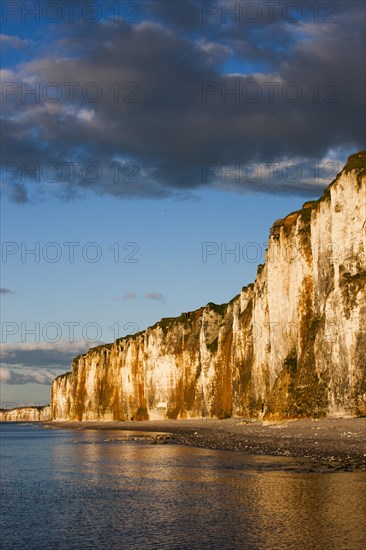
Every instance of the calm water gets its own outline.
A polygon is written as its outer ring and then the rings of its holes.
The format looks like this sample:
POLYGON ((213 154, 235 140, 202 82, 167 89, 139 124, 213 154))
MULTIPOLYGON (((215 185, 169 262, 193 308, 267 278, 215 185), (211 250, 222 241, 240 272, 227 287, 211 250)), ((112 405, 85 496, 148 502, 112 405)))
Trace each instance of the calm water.
POLYGON ((287 549, 356 550, 362 548, 366 536, 365 519, 365 473, 308 473, 296 469, 290 459, 247 457, 240 453, 206 450, 170 445, 149 445, 147 439, 136 441, 104 441, 109 438, 126 438, 126 432, 87 430, 51 430, 32 425, 3 425, 1 431, 1 548, 28 549, 215 549, 287 549))

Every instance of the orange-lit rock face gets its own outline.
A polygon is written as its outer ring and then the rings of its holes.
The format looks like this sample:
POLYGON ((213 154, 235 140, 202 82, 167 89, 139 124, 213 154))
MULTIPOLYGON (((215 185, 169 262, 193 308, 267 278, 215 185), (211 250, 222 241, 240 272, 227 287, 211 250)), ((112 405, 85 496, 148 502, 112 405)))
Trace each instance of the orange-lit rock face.
POLYGON ((47 421, 51 420, 51 409, 49 405, 42 407, 22 407, 13 409, 5 410, 7 409, 0 410, 0 421, 4 422, 15 421, 24 421, 28 422, 37 421, 47 421))
POLYGON ((357 415, 366 413, 366 169, 366 154, 352 156, 343 171, 327 189, 320 200, 305 204, 303 209, 280 220, 271 228, 265 265, 259 268, 255 283, 246 287, 229 304, 218 306, 211 304, 175 319, 165 319, 143 332, 94 349, 74 360, 71 373, 56 378, 52 388, 51 414, 54 419, 77 420, 103 419, 107 420, 173 418, 210 416, 222 418, 233 415, 274 418, 346 414, 357 415))

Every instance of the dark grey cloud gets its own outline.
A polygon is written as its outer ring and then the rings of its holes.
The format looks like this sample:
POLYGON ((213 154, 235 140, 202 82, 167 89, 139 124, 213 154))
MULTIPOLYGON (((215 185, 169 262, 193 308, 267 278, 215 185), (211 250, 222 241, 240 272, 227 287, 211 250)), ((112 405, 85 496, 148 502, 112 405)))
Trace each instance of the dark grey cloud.
POLYGON ((55 344, 44 343, 42 344, 15 344, 7 343, 1 345, 1 366, 8 368, 19 367, 24 368, 47 369, 58 369, 69 370, 73 359, 78 355, 87 351, 87 349, 98 344, 84 343, 73 343, 59 342, 55 344))
POLYGON ((52 385, 53 380, 59 373, 54 372, 50 370, 43 371, 33 370, 29 372, 25 373, 18 370, 5 368, 3 366, 0 370, 0 382, 5 384, 14 385, 19 385, 32 383, 44 385, 52 385))
POLYGON ((1 287, 3 288, 0 288, 0 294, 12 294, 16 291, 10 290, 12 289, 5 288, 1 287))
POLYGON ((28 202, 28 194, 26 186, 22 184, 13 183, 9 188, 9 193, 12 201, 17 204, 24 204, 28 202))
MULTIPOLYGON (((48 53, 37 56, 5 75, 7 82, 56 83, 62 91, 62 97, 58 102, 25 100, 19 103, 19 94, 10 95, 4 106, 4 161, 11 163, 6 170, 4 187, 14 201, 21 203, 41 194, 55 192, 63 198, 72 198, 88 190, 120 197, 136 196, 189 198, 201 187, 228 187, 234 190, 318 195, 324 181, 315 181, 311 175, 314 165, 332 156, 344 161, 348 153, 364 147, 365 50, 359 45, 363 43, 365 5, 360 2, 339 2, 338 23, 315 23, 308 3, 300 2, 305 15, 295 24, 289 24, 283 17, 270 24, 264 17, 254 25, 242 21, 222 24, 219 16, 211 18, 205 25, 197 2, 151 2, 141 4, 141 14, 151 18, 137 25, 125 25, 104 21, 94 26, 79 24, 61 26, 62 36, 49 45, 48 53), (247 168, 248 164, 280 163, 285 161, 299 163, 304 169, 303 176, 293 181, 277 172, 272 180, 263 173, 258 178, 229 176, 223 179, 218 169, 209 177, 204 177, 203 165, 247 168), (55 166, 63 173, 57 181, 45 176, 24 182, 20 162, 26 165, 55 166), (93 81, 103 93, 97 102, 86 101, 80 90, 93 81), (78 82, 73 100, 68 99, 64 82, 78 82), (96 178, 82 170, 89 163, 99 164, 96 178), (202 101, 203 89, 214 91, 202 101), (239 89, 239 98, 225 91, 239 89), (73 175, 67 177, 70 163, 74 163, 73 175), (116 83, 119 82, 119 98, 116 100, 116 83), (256 89, 261 95, 254 100, 256 89)), ((327 13, 322 11, 319 17, 324 19, 327 13)))
POLYGON ((164 0, 153 0, 139 5, 141 12, 148 17, 161 22, 169 28, 185 33, 187 32, 201 34, 206 26, 204 28, 203 15, 204 11, 202 7, 202 3, 194 0, 174 1, 167 2, 164 0))

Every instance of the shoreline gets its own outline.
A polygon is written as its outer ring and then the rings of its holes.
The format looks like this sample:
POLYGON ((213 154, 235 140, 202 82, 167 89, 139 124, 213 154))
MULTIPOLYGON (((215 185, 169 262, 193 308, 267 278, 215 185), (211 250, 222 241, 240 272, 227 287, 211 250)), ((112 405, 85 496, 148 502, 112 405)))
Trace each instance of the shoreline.
POLYGON ((274 422, 256 421, 240 418, 231 418, 226 420, 208 419, 192 419, 114 422, 102 421, 62 422, 58 421, 38 422, 46 429, 72 429, 85 430, 162 432, 174 437, 161 438, 158 442, 192 446, 209 449, 234 451, 249 455, 278 456, 292 457, 302 464, 307 463, 312 471, 343 471, 366 470, 366 418, 336 418, 291 420, 274 422))

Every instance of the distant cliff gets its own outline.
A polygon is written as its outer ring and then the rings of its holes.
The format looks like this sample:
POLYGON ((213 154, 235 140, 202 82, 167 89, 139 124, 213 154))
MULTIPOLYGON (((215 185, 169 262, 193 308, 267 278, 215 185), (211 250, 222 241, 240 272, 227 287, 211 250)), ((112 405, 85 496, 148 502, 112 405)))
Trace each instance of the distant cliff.
POLYGON ((24 422, 43 421, 48 421, 52 419, 51 415, 51 411, 50 404, 42 407, 21 407, 13 409, 5 410, 7 409, 0 409, 0 421, 20 421, 24 422))
POLYGON ((274 223, 270 232, 265 264, 258 267, 255 283, 247 286, 227 304, 217 305, 211 303, 193 312, 183 313, 180 317, 164 319, 142 332, 90 350, 73 360, 72 371, 56 378, 52 386, 51 415, 54 420, 107 420, 173 418, 209 416, 217 417, 240 416, 275 418, 317 417, 329 415, 366 415, 366 151, 350 157, 344 169, 328 187, 318 201, 305 203, 303 208, 274 223))

